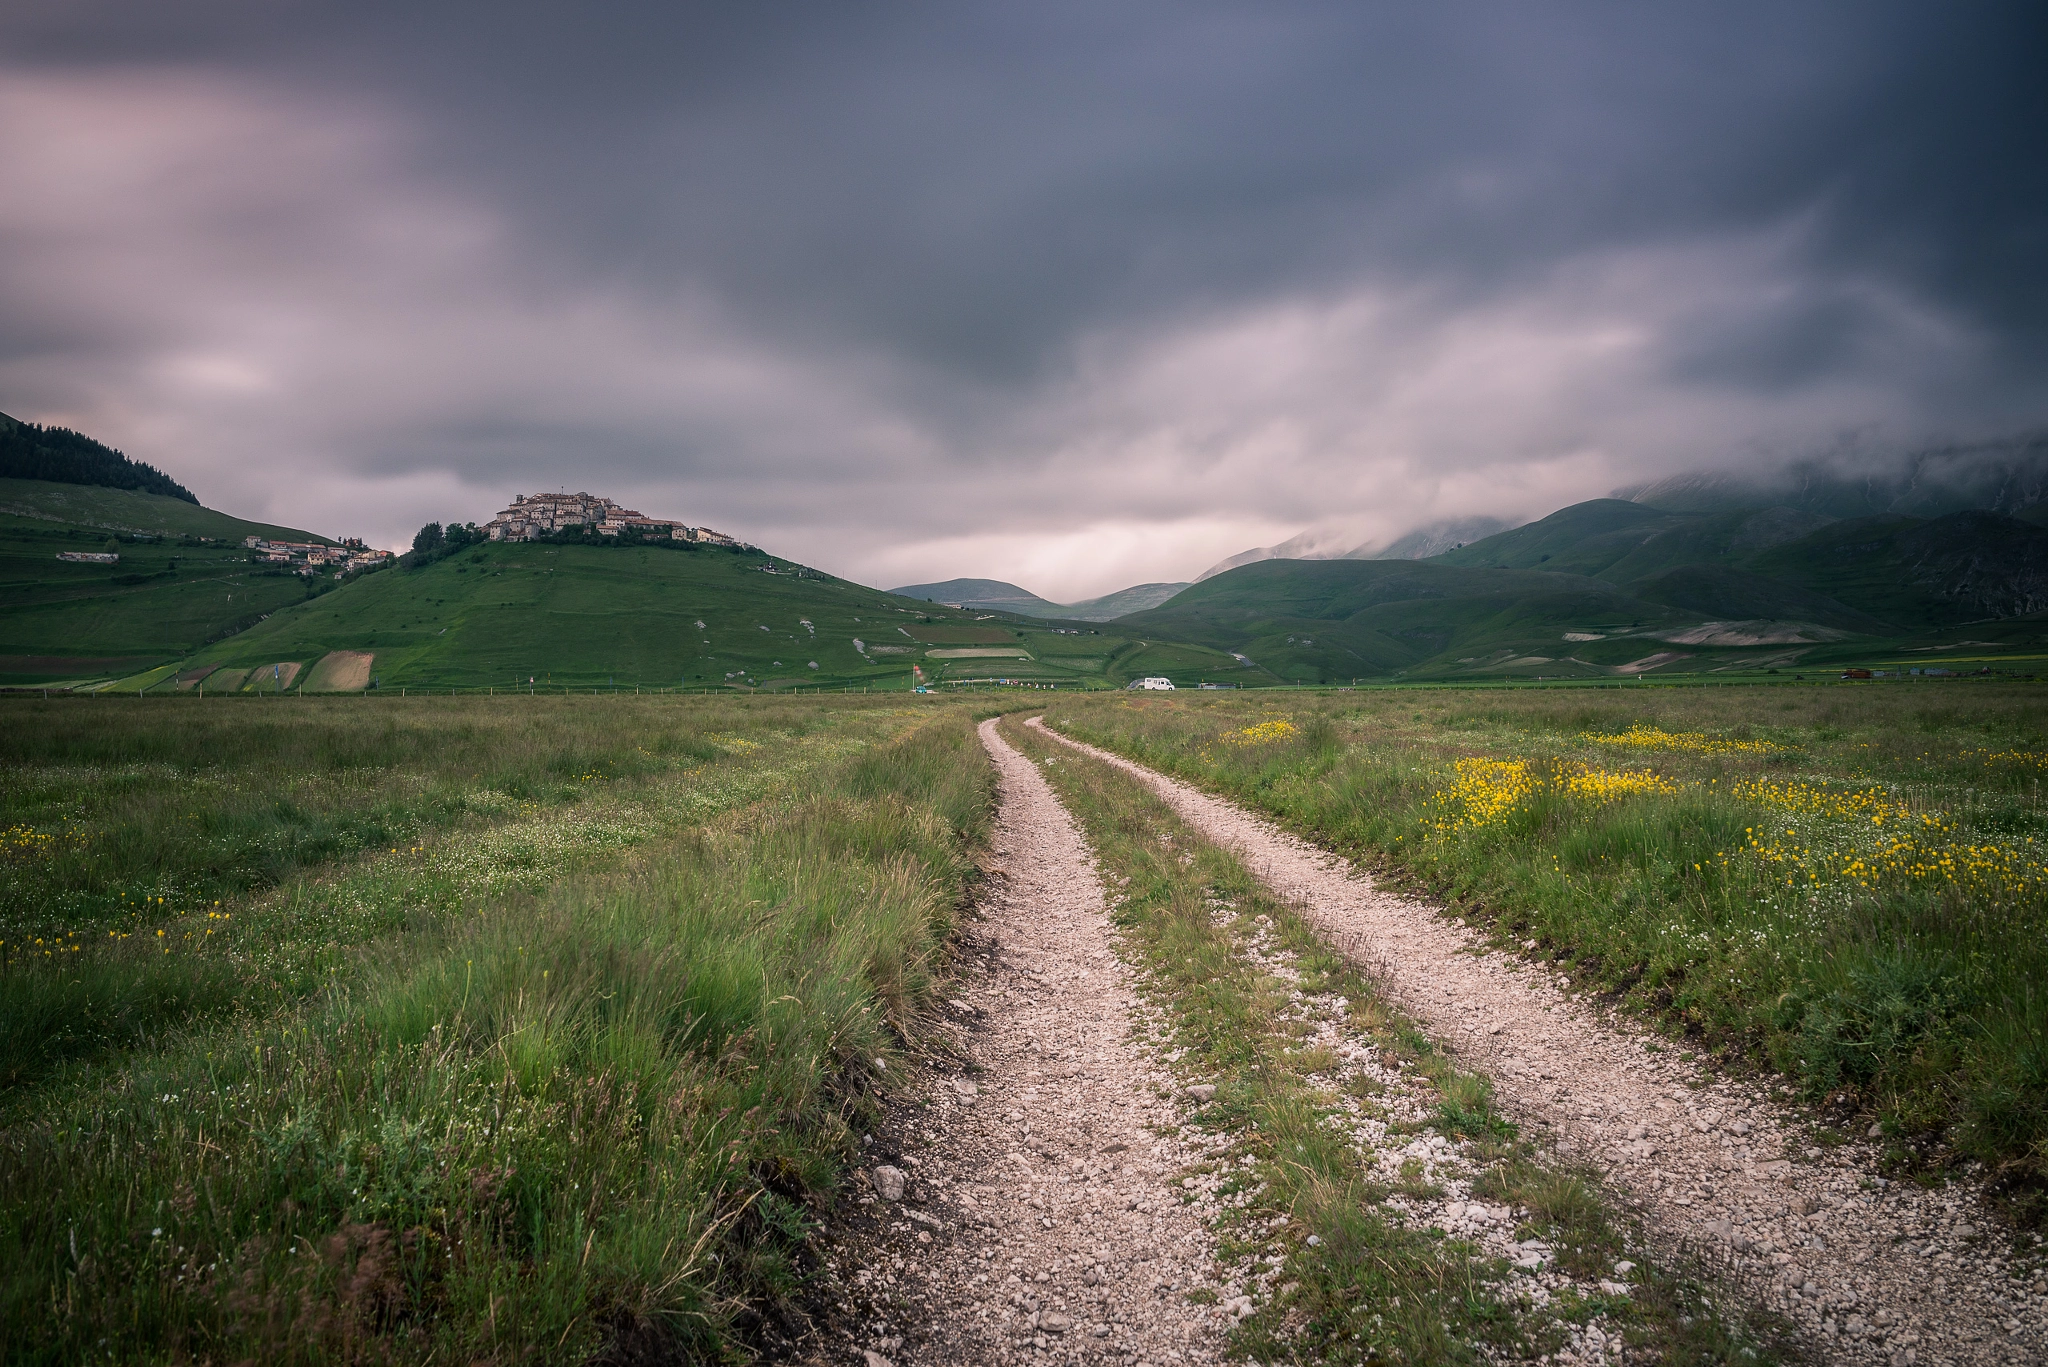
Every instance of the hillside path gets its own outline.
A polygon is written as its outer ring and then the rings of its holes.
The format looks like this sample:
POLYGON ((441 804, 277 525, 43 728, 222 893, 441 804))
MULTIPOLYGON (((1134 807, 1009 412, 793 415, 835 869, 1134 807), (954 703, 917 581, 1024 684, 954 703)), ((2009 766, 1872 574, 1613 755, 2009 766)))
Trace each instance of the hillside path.
POLYGON ((1805 1124, 1756 1084, 1738 1084, 1689 1063, 1638 1027, 1573 999, 1541 965, 1493 952, 1478 935, 1418 901, 1378 890, 1365 872, 1231 803, 1046 727, 1034 716, 1027 725, 1137 777, 1205 837, 1237 854, 1275 893, 1294 903, 1333 945, 1372 970, 1389 997, 1470 1065, 1491 1075, 1502 1109, 1573 1157, 1598 1168, 1667 1247, 1682 1243, 1725 1269, 1730 1284, 1792 1318, 1822 1361, 1852 1363, 1971 1364, 2048 1362, 2048 1281, 2011 1279, 2005 1239, 1992 1230, 1964 1188, 1930 1191, 1879 1176, 1877 1149, 1861 1140, 1827 1150, 1811 1146, 1805 1124))
POLYGON ((935 1068, 915 1080, 928 1097, 916 1142, 900 1137, 898 1159, 869 1168, 871 1233, 846 1245, 855 1263, 837 1274, 861 1324, 849 1346, 854 1364, 1107 1364, 1162 1367, 1218 1362, 1229 1317, 1215 1305, 1189 1304, 1187 1293, 1214 1286, 1214 1241, 1199 1204, 1183 1202, 1182 1172, 1199 1157, 1151 1127, 1176 1127, 1185 1108, 1171 1076, 1131 1036, 1144 1013, 1129 970, 1114 954, 1104 892, 1077 827, 1034 766, 997 735, 993 719, 979 729, 1002 782, 993 873, 976 932, 991 942, 986 974, 957 980, 952 1047, 977 1071, 945 1077, 935 1068))

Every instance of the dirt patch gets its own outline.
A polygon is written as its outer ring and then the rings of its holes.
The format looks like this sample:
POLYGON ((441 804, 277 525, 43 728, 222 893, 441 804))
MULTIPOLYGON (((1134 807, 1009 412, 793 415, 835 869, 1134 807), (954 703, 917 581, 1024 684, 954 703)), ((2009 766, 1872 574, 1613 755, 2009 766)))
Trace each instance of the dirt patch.
POLYGON ((2048 1280, 2025 1278, 2040 1260, 1997 1233, 1965 1186, 1934 1192, 1885 1178, 1877 1145, 1817 1135, 1807 1117, 1775 1101, 1760 1084, 1732 1082, 1567 990, 1546 965, 1493 952, 1479 936, 1425 904, 1377 890, 1367 874, 1231 803, 1188 787, 1111 753, 1058 738, 1143 780, 1204 836, 1233 850, 1346 954, 1372 965, 1386 993, 1456 1053, 1491 1075, 1505 1110, 1601 1171, 1633 1200, 1656 1236, 1725 1262, 1734 1285, 1798 1323, 1820 1360, 1863 1363, 2007 1363, 2048 1361, 2042 1323, 2048 1280))
POLYGON ((321 658, 310 671, 304 685, 305 690, 319 692, 350 692, 363 690, 369 683, 374 657, 372 652, 334 651, 321 658))

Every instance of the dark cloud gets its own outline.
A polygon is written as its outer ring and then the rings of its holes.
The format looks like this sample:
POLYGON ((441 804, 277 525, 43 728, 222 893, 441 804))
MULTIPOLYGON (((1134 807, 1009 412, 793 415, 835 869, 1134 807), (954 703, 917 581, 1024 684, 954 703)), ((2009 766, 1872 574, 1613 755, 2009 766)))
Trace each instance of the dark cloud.
POLYGON ((709 520, 869 580, 993 573, 1073 596, 1181 573, 1314 522, 1361 541, 1450 514, 1517 515, 1685 466, 1825 447, 1850 430, 1877 448, 2041 423, 2048 408, 2048 172, 2045 20, 2027 6, 1026 5, 440 5, 29 0, 0 16, 0 407, 95 430, 178 473, 215 504, 395 539, 427 515, 482 515, 515 488, 578 483, 709 520))

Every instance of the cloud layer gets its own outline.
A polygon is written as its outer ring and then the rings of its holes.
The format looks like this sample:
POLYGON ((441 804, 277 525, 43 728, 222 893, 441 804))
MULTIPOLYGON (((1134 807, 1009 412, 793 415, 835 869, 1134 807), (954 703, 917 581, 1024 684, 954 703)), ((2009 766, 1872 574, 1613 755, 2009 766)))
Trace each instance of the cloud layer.
POLYGON ((1357 543, 1451 514, 1524 515, 1690 466, 1755 464, 1844 444, 1872 452, 2048 421, 2048 166, 2034 149, 2048 100, 2027 68, 2045 33, 2020 7, 1701 7, 1695 15, 1575 6, 916 6, 810 13, 773 7, 324 7, 225 2, 23 5, 0 25, 0 409, 90 431, 174 473, 213 507, 395 543, 428 518, 484 518, 515 491, 569 485, 715 525, 867 583, 999 576, 1061 599, 1192 573, 1225 554, 1324 525, 1357 543))

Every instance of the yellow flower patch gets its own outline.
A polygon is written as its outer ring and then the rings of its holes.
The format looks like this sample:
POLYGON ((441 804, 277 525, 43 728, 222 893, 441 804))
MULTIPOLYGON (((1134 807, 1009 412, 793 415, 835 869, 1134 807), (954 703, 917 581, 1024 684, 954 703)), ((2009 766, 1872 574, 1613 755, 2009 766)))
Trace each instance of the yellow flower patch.
POLYGON ((1764 755, 1783 752, 1787 748, 1769 741, 1720 739, 1697 732, 1671 733, 1650 725, 1639 723, 1619 733, 1611 734, 1582 733, 1582 739, 1605 745, 1710 754, 1731 753, 1764 755))

